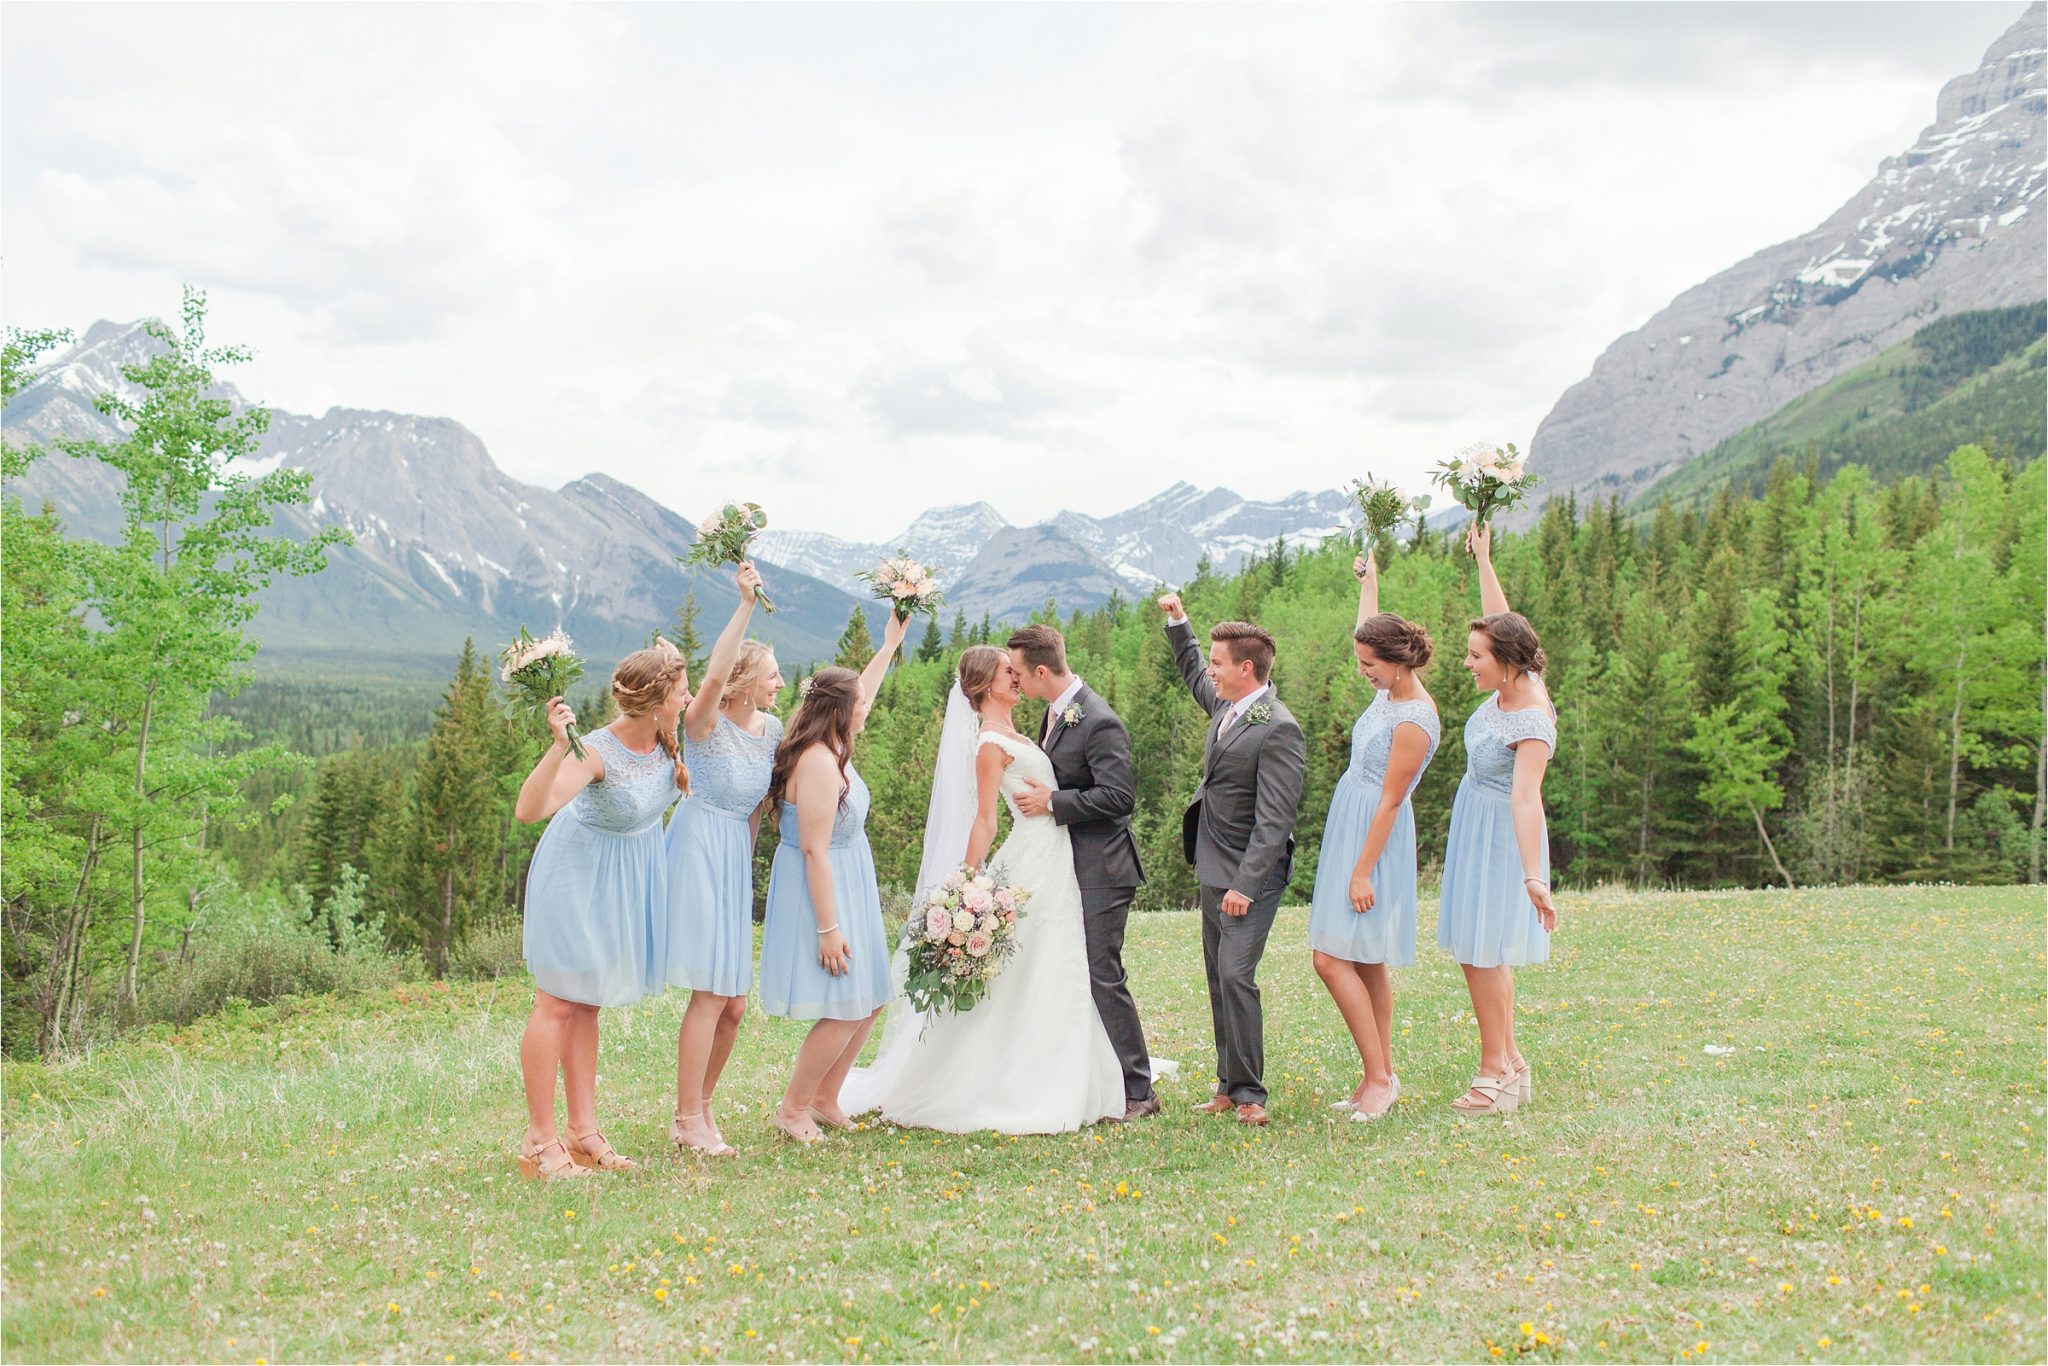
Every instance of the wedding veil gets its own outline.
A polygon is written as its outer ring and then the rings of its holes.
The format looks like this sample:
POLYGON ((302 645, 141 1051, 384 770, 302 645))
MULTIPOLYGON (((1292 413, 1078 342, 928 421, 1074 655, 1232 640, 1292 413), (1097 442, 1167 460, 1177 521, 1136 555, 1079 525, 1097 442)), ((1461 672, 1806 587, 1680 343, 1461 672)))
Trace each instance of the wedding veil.
MULTIPOLYGON (((978 715, 955 678, 949 696, 936 760, 919 871, 910 906, 911 919, 919 919, 925 894, 963 863, 978 806, 976 763, 981 726, 978 715)), ((852 1115, 866 1112, 894 1083, 909 1059, 908 1038, 924 1026, 924 1014, 917 1012, 903 992, 908 973, 908 954, 900 937, 892 955, 891 974, 894 991, 873 1064, 853 1070, 842 1087, 841 1099, 852 1115)))
POLYGON ((919 871, 914 891, 913 906, 920 905, 925 894, 964 860, 978 804, 976 763, 981 721, 956 679, 950 691, 936 759, 919 871))

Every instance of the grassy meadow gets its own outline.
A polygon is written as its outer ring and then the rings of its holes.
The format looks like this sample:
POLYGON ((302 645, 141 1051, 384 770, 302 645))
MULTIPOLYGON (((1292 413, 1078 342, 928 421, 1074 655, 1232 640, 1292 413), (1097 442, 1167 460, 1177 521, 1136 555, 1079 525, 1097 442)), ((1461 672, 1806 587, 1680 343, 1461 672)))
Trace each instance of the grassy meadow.
POLYGON ((1535 1107, 1507 1120, 1461 1120, 1446 1107, 1471 1074, 1476 1042, 1459 976, 1424 925, 1424 961, 1398 977, 1397 1060, 1405 1095, 1390 1120, 1354 1125, 1326 1106, 1355 1082, 1346 1035, 1308 965, 1301 909, 1283 914, 1263 971, 1274 1125, 1261 1133, 1187 1111, 1208 1092, 1209 1034, 1194 916, 1135 917, 1127 955, 1155 1054, 1183 1061, 1163 1115, 1135 1126, 1018 1140, 871 1129, 807 1150, 771 1140, 766 1117, 801 1029, 750 1013, 722 1095, 721 1120, 743 1155, 728 1163, 674 1157, 665 1148, 680 994, 607 1016, 600 1098, 606 1131, 644 1170, 548 1187, 518 1179, 510 1157, 523 1122, 515 1049, 529 994, 516 983, 409 987, 375 998, 246 1009, 59 1065, 7 1063, 4 1073, 4 1353, 9 1360, 1087 1360, 2041 1360, 2044 1356, 2043 905, 2041 888, 1900 888, 1728 894, 1603 892, 1566 897, 1556 958, 1520 975, 1522 1047, 1537 1071, 1535 1107))

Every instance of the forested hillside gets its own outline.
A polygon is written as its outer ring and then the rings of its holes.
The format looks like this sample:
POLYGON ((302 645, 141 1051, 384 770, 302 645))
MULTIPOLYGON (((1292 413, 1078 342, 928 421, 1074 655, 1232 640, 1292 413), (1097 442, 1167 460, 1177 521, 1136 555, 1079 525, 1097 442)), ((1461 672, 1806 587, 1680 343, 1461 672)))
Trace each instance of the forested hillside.
MULTIPOLYGON (((319 572, 322 546, 275 535, 270 514, 308 497, 303 473, 234 474, 262 421, 205 397, 224 351, 206 348, 198 299, 125 413, 132 436, 95 454, 131 472, 119 543, 90 541, 8 499, 0 511, 6 571, 4 1047, 54 1052, 119 1028, 396 973, 516 973, 523 875, 539 831, 512 821, 512 800, 544 737, 507 717, 481 641, 465 650, 437 702, 365 660, 359 672, 247 686, 256 593, 275 577, 319 572)), ((1825 476, 1781 459, 1758 492, 1719 492, 1695 509, 1662 504, 1650 516, 1553 499, 1527 534, 1501 536, 1496 555, 1510 599, 1542 633, 1562 726, 1545 790, 1558 886, 1743 886, 1880 881, 2035 882, 2043 877, 2044 469, 1962 447, 1934 472, 1881 485, 1857 464, 1825 476)), ((1367 692, 1351 657, 1354 545, 1340 538, 1306 551, 1279 545, 1241 574, 1198 573, 1183 591, 1195 620, 1255 619, 1279 637, 1278 687, 1310 734, 1294 893, 1312 886, 1322 821, 1367 692)), ((1067 630, 1075 667, 1122 713, 1134 737, 1145 908, 1187 905, 1195 888, 1179 853, 1180 810, 1195 784, 1205 723, 1175 675, 1154 605, 1116 598, 1090 613, 1039 612, 1067 630)), ((1007 636, 1007 624, 955 615, 948 630, 930 622, 888 681, 856 757, 876 796, 871 829, 883 883, 903 890, 916 870, 939 720, 958 649, 1007 636)), ((1444 744, 1414 797, 1425 876, 1437 863, 1463 761, 1462 724, 1479 700, 1459 663, 1477 594, 1471 562, 1451 537, 1432 532, 1383 547, 1383 606, 1427 624, 1439 648, 1425 679, 1446 719, 1444 744)), ((696 661, 716 627, 687 600, 662 628, 696 661)), ((872 650, 864 611, 854 610, 837 645, 840 662, 861 665, 872 650)), ((9 342, 9 384, 46 339, 9 342)), ((605 700, 595 686, 579 700, 588 725, 603 724, 605 700)))
POLYGON ((1777 458, 1791 456, 1823 476, 1854 462, 1883 482, 1933 471, 1947 452, 1972 443, 2028 461, 2044 452, 2044 323, 2048 323, 2048 307, 2038 302, 2005 309, 1975 311, 1937 320, 1909 339, 1796 400, 1653 484, 1635 503, 1645 512, 1665 500, 1696 507, 1726 486, 1761 492, 1777 458))

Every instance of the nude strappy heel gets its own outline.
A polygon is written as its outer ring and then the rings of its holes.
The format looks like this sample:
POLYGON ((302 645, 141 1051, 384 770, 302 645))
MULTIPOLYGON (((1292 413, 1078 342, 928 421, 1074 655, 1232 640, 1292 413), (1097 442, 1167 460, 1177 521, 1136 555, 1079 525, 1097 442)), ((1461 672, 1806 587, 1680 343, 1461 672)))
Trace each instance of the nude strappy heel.
POLYGON ((522 1146, 516 1159, 520 1173, 528 1179, 547 1180, 578 1178, 587 1175, 586 1169, 576 1163, 572 1154, 559 1136, 531 1149, 522 1146), (560 1150, 560 1161, 549 1162, 545 1155, 551 1150, 560 1150))
POLYGON ((579 1167, 592 1170, 627 1171, 636 1169, 639 1164, 617 1152, 597 1128, 581 1134, 571 1133, 569 1150, 572 1161, 579 1167), (593 1154, 583 1148, 584 1141, 594 1137, 601 1145, 601 1150, 593 1154))
POLYGON ((1512 1114, 1521 1100, 1515 1075, 1497 1077, 1476 1076, 1470 1084, 1467 1092, 1479 1094, 1483 1099, 1482 1104, 1467 1104, 1463 1095, 1451 1103, 1451 1108, 1458 1113, 1476 1116, 1512 1114))

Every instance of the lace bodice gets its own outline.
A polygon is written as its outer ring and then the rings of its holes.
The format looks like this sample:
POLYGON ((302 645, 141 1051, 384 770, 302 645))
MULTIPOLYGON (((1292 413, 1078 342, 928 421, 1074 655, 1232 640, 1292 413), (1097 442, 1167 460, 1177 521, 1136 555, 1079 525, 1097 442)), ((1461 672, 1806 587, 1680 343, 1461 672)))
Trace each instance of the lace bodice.
POLYGON ((659 745, 646 755, 634 752, 608 728, 601 728, 582 737, 585 747, 599 756, 605 767, 605 778, 588 784, 570 803, 576 817, 589 827, 616 834, 634 833, 658 822, 662 812, 680 796, 676 788, 673 760, 659 745))
POLYGON ((1555 749, 1557 728, 1547 704, 1508 712, 1500 709, 1497 692, 1473 712, 1464 729, 1467 758, 1466 776, 1479 787, 1504 796, 1511 795, 1516 756, 1514 745, 1524 740, 1538 740, 1555 749))
POLYGON ((768 727, 760 737, 749 734, 720 710, 711 733, 702 742, 685 737, 684 753, 691 777, 693 802, 702 802, 734 816, 749 817, 766 796, 770 786, 775 752, 784 729, 780 720, 772 715, 764 716, 768 727))
MULTIPOLYGON (((836 848, 849 846, 864 835, 864 828, 871 802, 870 792, 857 770, 849 764, 846 770, 848 789, 844 801, 837 806, 830 842, 831 846, 836 848)), ((795 803, 784 800, 781 811, 782 838, 794 842, 799 825, 795 803)))
MULTIPOLYGON (((979 744, 994 744, 1012 756, 1013 761, 1007 766, 1000 787, 1013 819, 1020 826, 1035 819, 1023 815, 1016 806, 1015 797, 1026 782, 1034 782, 1050 789, 1057 789, 1058 785, 1050 758, 1039 748, 1028 741, 996 731, 983 731, 979 744)), ((1050 816, 1034 818, 1052 825, 1050 816)))
POLYGON ((1403 798, 1409 796, 1434 757, 1441 738, 1441 724, 1434 703, 1425 696, 1398 702, 1385 692, 1376 692, 1374 700, 1359 717, 1352 730, 1349 775, 1375 793, 1383 787, 1390 758, 1395 731, 1400 724, 1412 723, 1420 727, 1428 737, 1428 747, 1421 765, 1403 798))

